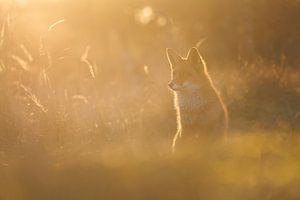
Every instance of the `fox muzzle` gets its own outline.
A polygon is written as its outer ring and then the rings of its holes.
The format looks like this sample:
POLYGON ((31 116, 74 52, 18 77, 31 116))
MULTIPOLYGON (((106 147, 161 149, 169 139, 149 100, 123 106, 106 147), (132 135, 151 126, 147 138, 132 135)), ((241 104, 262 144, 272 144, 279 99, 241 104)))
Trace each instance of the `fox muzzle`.
POLYGON ((182 86, 173 82, 170 82, 168 85, 169 88, 174 91, 180 91, 182 88, 182 86))

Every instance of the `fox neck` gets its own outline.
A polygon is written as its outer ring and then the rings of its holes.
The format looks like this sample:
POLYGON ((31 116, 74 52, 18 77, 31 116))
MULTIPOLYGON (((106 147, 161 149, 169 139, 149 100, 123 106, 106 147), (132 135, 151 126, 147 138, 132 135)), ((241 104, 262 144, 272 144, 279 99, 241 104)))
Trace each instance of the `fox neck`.
POLYGON ((175 92, 175 108, 176 108, 179 119, 178 124, 179 122, 183 130, 190 127, 194 127, 201 126, 201 125, 205 119, 207 112, 211 112, 208 110, 215 109, 219 109, 212 105, 218 105, 217 101, 218 101, 217 95, 211 88, 209 91, 198 89, 199 90, 195 90, 192 92, 175 92))
POLYGON ((176 91, 175 98, 177 98, 177 105, 178 109, 182 112, 186 111, 187 112, 192 112, 196 110, 202 109, 206 106, 207 102, 207 100, 203 97, 199 91, 198 92, 190 93, 177 93, 176 91))

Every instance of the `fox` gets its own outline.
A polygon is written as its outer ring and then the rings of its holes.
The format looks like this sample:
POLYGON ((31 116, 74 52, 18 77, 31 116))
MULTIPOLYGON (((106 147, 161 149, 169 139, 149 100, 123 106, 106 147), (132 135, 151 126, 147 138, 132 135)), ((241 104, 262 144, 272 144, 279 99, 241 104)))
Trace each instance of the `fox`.
POLYGON ((205 62, 196 47, 191 47, 186 57, 182 57, 174 52, 172 49, 167 48, 166 51, 167 57, 171 70, 171 80, 168 84, 168 88, 173 92, 174 105, 177 119, 177 130, 172 141, 172 152, 174 153, 178 142, 180 141, 180 145, 186 141, 191 141, 198 140, 202 138, 214 138, 213 140, 217 138, 227 138, 228 120, 228 112, 225 104, 209 73, 205 62))

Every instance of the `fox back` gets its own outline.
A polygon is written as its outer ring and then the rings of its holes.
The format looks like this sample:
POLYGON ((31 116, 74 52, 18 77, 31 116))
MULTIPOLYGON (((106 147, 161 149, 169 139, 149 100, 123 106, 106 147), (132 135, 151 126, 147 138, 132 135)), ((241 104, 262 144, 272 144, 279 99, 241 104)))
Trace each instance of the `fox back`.
POLYGON ((182 144, 186 140, 196 140, 203 137, 210 138, 226 137, 228 122, 228 115, 226 107, 224 104, 219 92, 214 85, 212 80, 207 70, 206 65, 203 59, 196 48, 191 48, 186 58, 182 58, 171 50, 167 48, 167 55, 171 68, 171 80, 168 85, 174 94, 174 104, 177 116, 177 132, 174 137, 172 145, 172 150, 174 151, 179 139, 182 144))

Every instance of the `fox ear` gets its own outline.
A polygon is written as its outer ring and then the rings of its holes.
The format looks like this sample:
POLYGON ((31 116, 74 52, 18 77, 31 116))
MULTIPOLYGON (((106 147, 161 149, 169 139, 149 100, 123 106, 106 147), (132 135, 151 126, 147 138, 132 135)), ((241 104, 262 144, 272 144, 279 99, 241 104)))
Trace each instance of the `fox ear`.
POLYGON ((189 51, 188 53, 187 60, 191 62, 193 64, 203 63, 202 62, 201 57, 198 51, 195 47, 192 47, 189 51))
POLYGON ((172 65, 176 65, 182 58, 178 55, 171 49, 167 48, 166 51, 167 56, 168 60, 171 65, 172 67, 172 65))

